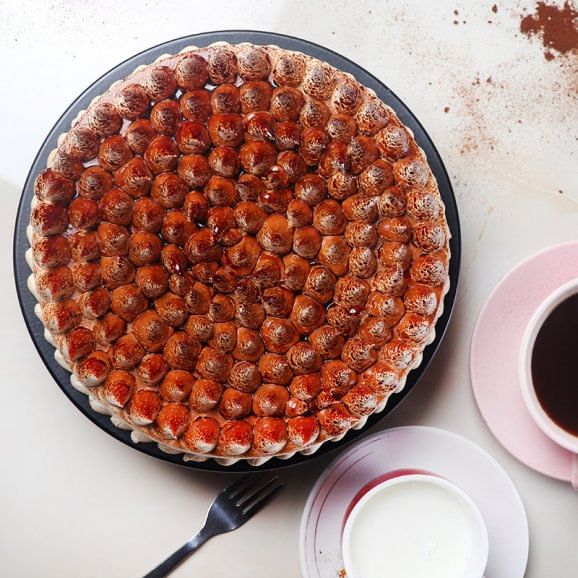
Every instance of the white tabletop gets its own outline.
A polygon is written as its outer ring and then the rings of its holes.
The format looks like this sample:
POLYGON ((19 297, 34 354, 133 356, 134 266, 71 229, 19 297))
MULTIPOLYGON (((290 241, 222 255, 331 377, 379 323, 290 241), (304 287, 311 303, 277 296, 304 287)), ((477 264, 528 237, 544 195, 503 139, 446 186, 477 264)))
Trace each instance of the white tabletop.
MULTIPOLYGON (((295 35, 327 46, 358 62, 389 85, 414 111, 436 143, 454 183, 463 226, 463 266, 454 317, 438 355, 412 395, 380 427, 408 424, 435 425, 460 433, 490 451, 509 472, 527 508, 531 533, 528 578, 563 578, 577 575, 578 497, 569 485, 540 476, 512 458, 490 434, 475 406, 468 375, 469 342, 476 317, 493 286, 518 261, 544 246, 578 238, 576 57, 546 61, 539 39, 530 40, 519 32, 521 5, 532 11, 534 2, 498 3, 497 14, 490 10, 493 2, 437 1, 425 9, 418 0, 345 2, 278 1, 99 1, 65 0, 46 2, 6 0, 0 8, 0 127, 0 185, 1 283, 0 366, 3 370, 0 429, 0 576, 122 577, 143 574, 200 526, 208 503, 228 477, 179 468, 147 457, 105 435, 66 400, 41 362, 26 331, 16 300, 11 268, 12 229, 20 191, 37 149, 62 110, 91 82, 123 59, 155 44, 184 35, 219 29, 259 29, 295 35)), ((291 578, 298 576, 298 522, 307 493, 329 460, 325 458, 280 474, 289 487, 279 499, 239 531, 206 544, 175 576, 291 578)))

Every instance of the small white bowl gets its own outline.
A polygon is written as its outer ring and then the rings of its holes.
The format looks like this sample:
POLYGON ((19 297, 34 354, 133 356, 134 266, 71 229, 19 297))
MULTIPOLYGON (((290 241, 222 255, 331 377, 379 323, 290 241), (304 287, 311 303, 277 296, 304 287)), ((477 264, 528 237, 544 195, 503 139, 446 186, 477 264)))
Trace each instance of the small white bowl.
POLYGON ((531 366, 533 350, 537 336, 544 322, 556 307, 568 298, 578 293, 578 278, 572 280, 561 286, 549 295, 538 307, 529 321, 521 342, 519 358, 519 379, 524 401, 531 416, 543 432, 556 443, 574 453, 578 453, 578 436, 573 435, 556 424, 544 410, 536 394, 533 382, 531 366))
POLYGON ((453 483, 434 474, 426 473, 407 473, 403 472, 392 476, 384 476, 383 480, 374 485, 370 483, 366 492, 358 494, 350 506, 350 511, 346 518, 342 536, 342 551, 344 566, 348 578, 364 578, 353 565, 352 534, 360 514, 365 508, 371 507, 372 500, 379 494, 390 490, 393 486, 413 482, 424 482, 441 488, 456 498, 470 515, 472 532, 472 550, 470 560, 466 570, 460 578, 482 578, 487 564, 489 547, 488 534, 484 520, 478 508, 468 495, 453 483))

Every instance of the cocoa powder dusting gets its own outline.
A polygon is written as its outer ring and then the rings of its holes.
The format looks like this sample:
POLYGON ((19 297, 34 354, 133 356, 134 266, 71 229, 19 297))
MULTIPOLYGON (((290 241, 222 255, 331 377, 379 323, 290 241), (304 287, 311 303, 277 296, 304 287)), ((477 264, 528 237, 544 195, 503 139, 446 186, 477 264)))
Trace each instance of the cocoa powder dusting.
POLYGON ((549 61, 555 59, 555 53, 561 54, 578 53, 578 14, 572 2, 567 0, 562 7, 547 4, 541 1, 536 4, 536 12, 521 18, 520 31, 528 37, 539 36, 545 48, 544 57, 549 61))

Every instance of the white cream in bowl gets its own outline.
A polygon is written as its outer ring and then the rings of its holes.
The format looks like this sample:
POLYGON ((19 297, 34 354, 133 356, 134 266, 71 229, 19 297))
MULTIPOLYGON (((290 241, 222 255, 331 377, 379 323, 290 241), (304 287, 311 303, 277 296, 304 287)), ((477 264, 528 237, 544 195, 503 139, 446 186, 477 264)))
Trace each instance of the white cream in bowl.
POLYGON ((348 578, 382 578, 387 575, 399 578, 482 578, 487 561, 488 551, 487 530, 480 512, 470 498, 459 488, 447 480, 428 474, 404 474, 386 480, 367 491, 353 507, 346 521, 343 534, 343 559, 348 578))

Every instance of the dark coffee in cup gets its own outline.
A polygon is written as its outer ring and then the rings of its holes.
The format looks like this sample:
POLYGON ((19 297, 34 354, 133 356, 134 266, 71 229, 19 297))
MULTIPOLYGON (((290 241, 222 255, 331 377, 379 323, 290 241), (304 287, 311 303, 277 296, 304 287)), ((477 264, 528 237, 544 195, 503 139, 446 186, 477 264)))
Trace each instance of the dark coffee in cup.
POLYGON ((546 414, 560 427, 573 435, 578 436, 578 294, 574 294, 557 305, 545 319, 536 336, 531 357, 531 372, 534 389, 539 402, 546 414))

